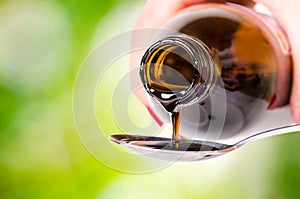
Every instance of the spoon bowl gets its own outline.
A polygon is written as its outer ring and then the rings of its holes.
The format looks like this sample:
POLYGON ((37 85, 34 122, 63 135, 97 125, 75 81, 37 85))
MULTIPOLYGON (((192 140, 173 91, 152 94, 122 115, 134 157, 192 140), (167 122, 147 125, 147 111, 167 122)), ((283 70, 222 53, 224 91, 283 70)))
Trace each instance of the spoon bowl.
POLYGON ((233 151, 250 142, 267 137, 288 133, 296 132, 300 132, 300 125, 292 125, 265 131, 260 133, 255 134, 239 141, 232 145, 225 144, 216 142, 196 140, 184 140, 186 139, 179 140, 178 147, 173 145, 173 142, 171 138, 158 137, 148 136, 143 136, 123 134, 119 134, 111 135, 110 138, 112 141, 129 150, 136 153, 141 155, 164 160, 171 161, 197 161, 216 157, 222 155, 226 154, 233 151))

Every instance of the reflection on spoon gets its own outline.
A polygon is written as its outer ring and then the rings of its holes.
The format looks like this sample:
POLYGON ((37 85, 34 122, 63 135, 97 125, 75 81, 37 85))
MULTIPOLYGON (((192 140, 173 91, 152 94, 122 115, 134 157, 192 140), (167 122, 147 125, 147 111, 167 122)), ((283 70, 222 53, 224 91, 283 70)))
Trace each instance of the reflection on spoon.
POLYGON ((122 134, 111 135, 110 139, 125 148, 138 154, 151 157, 169 161, 197 161, 215 157, 222 155, 235 150, 247 143, 263 138, 281 134, 296 132, 300 132, 300 125, 291 125, 270 130, 266 131, 253 135, 238 142, 236 144, 230 145, 214 142, 195 140, 180 140, 178 148, 172 146, 172 138, 167 138, 146 136, 142 136, 122 134))

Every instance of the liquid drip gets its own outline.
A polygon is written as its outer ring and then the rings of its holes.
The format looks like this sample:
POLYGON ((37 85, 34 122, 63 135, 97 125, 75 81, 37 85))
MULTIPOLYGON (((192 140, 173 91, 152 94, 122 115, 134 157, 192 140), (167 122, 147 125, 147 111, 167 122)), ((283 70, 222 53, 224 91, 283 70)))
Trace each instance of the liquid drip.
POLYGON ((177 149, 179 148, 179 133, 181 117, 182 111, 180 107, 180 110, 177 112, 172 112, 171 115, 173 132, 172 137, 172 143, 171 147, 177 149))
POLYGON ((147 83, 148 91, 160 102, 167 112, 169 112, 172 123, 173 130, 172 137, 171 148, 178 149, 179 147, 179 133, 182 109, 180 103, 179 96, 183 94, 190 87, 194 80, 195 76, 199 76, 199 73, 192 63, 193 63, 193 59, 187 52, 187 51, 180 46, 172 45, 165 45, 160 47, 153 50, 151 56, 146 59, 144 64, 145 70, 145 80, 147 83))

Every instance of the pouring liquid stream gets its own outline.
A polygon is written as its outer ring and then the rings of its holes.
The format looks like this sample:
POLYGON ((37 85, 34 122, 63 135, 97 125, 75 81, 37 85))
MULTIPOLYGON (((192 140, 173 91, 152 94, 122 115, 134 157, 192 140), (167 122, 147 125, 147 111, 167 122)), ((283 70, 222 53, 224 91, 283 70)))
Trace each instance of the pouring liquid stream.
POLYGON ((152 50, 152 55, 144 61, 145 63, 144 67, 145 77, 146 86, 151 95, 163 106, 165 110, 169 113, 172 125, 172 139, 169 147, 172 150, 179 150, 180 146, 179 135, 182 112, 183 107, 185 104, 181 102, 180 96, 184 94, 190 87, 194 80, 195 76, 201 77, 198 71, 194 66, 192 58, 187 54, 186 50, 179 46, 173 45, 163 45, 152 50))
POLYGON ((173 112, 171 113, 172 127, 172 141, 171 148, 176 149, 180 148, 179 147, 179 133, 181 117, 182 111, 182 107, 181 109, 180 107, 178 112, 173 112))

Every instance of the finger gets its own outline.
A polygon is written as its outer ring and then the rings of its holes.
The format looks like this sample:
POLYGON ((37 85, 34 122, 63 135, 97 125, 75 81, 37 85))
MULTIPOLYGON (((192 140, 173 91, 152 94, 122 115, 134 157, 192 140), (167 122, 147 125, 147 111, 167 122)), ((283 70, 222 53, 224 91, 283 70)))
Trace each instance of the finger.
POLYGON ((300 36, 299 38, 300 32, 300 28, 298 25, 298 21, 300 17, 300 13, 299 10, 300 6, 300 2, 296 0, 283 1, 277 0, 270 1, 266 0, 258 0, 271 9, 274 14, 276 19, 280 22, 288 37, 291 45, 293 68, 293 74, 292 87, 290 101, 290 106, 292 115, 296 123, 300 123, 300 77, 299 79, 300 73, 300 36))

